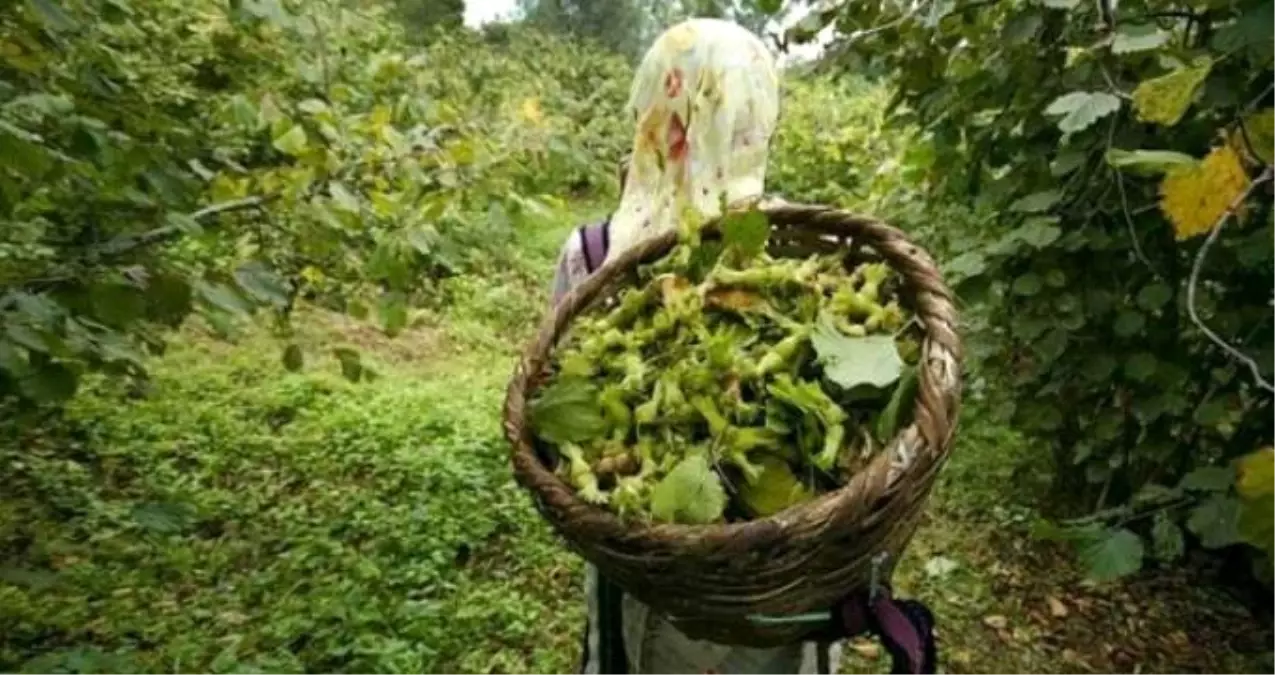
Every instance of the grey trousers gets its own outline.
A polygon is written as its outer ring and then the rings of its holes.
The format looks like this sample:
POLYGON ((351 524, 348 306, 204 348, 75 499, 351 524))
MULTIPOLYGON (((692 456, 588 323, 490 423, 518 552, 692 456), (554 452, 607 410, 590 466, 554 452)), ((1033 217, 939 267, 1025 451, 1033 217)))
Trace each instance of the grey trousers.
MULTIPOLYGON (((622 602, 624 647, 631 673, 775 673, 814 674, 819 672, 818 644, 808 642, 767 649, 727 646, 688 638, 664 619, 632 597, 625 595, 622 602)), ((586 593, 588 598, 589 634, 587 638, 587 656, 584 673, 599 674, 599 640, 597 596, 598 577, 596 568, 586 564, 586 593)), ((830 647, 827 662, 831 668, 823 672, 835 673, 841 654, 841 646, 838 642, 830 647)))

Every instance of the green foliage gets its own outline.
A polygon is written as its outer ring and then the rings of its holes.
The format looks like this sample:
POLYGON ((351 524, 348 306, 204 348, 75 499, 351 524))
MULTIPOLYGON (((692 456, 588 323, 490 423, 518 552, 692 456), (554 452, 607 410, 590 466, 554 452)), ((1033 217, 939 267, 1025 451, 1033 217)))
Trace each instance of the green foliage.
POLYGON ((456 30, 463 25, 465 6, 465 0, 391 0, 391 4, 394 8, 408 35, 419 38, 429 36, 435 29, 456 30))
MULTIPOLYGON (((894 94, 885 110, 903 132, 923 128, 927 159, 919 166, 942 167, 910 185, 926 188, 933 203, 973 200, 975 213, 995 216, 957 219, 949 233, 924 238, 945 263, 977 326, 988 325, 973 354, 996 385, 1007 387, 1015 420, 1051 448, 1056 474, 1053 506, 1066 513, 1127 504, 1149 483, 1176 481, 1198 467, 1219 465, 1271 442, 1271 394, 1195 326, 1186 303, 1188 280, 1199 246, 1188 238, 1209 232, 1229 206, 1266 167, 1265 110, 1270 107, 1271 35, 1252 28, 1272 11, 1268 0, 1214 3, 1206 10, 1189 3, 935 3, 941 10, 917 13, 900 4, 864 0, 843 4, 794 36, 831 22, 844 38, 827 64, 886 73, 894 94)), ((1272 378, 1272 219, 1269 199, 1252 199, 1212 248, 1195 290, 1198 315, 1223 339, 1254 361, 1266 382, 1272 378)), ((1233 497, 1191 493, 1165 516, 1190 528, 1207 546, 1235 542, 1233 497)), ((1121 534, 1121 560, 1141 559, 1121 534)), ((1166 522, 1157 538, 1165 550, 1174 550, 1166 522)), ((1103 565, 1104 576, 1133 566, 1103 565)))
MULTIPOLYGON (((507 35, 502 51, 492 50, 481 36, 455 30, 421 50, 411 48, 388 8, 368 3, 192 0, 140 3, 10 3, 0 23, 4 86, 0 90, 0 397, 32 404, 63 402, 88 371, 144 378, 144 357, 162 350, 166 332, 196 311, 227 336, 239 321, 258 312, 271 315, 283 334, 298 299, 356 313, 374 305, 387 334, 403 330, 410 305, 427 303, 443 277, 507 264, 509 235, 545 211, 545 193, 612 192, 612 167, 626 141, 618 117, 595 112, 620 109, 629 70, 619 58, 522 29, 507 35)), ((346 357, 351 378, 363 372, 346 357)))
POLYGON ((651 32, 650 17, 644 12, 643 3, 635 0, 524 0, 521 4, 525 22, 547 31, 555 31, 579 39, 590 39, 630 59, 639 59, 647 45, 646 34, 651 32))
POLYGON ((544 31, 591 41, 635 62, 640 59, 654 39, 665 29, 687 18, 722 18, 732 20, 762 36, 767 23, 779 9, 779 3, 769 0, 519 0, 518 5, 523 21, 544 31))
POLYGON ((692 524, 712 523, 721 518, 726 505, 726 494, 718 474, 712 469, 706 454, 694 454, 684 458, 653 488, 651 499, 651 514, 658 520, 665 522, 680 522, 692 524))
MULTIPOLYGON (((390 350, 364 357, 396 373, 374 383, 348 383, 336 362, 313 348, 335 338, 304 317, 297 319, 301 342, 313 356, 300 373, 285 372, 271 336, 254 330, 236 347, 190 334, 175 337, 167 358, 151 365, 152 378, 144 395, 125 383, 91 375, 62 420, 36 426, 6 417, 0 454, 5 486, 0 502, 0 669, 11 672, 563 672, 574 666, 583 614, 577 560, 564 552, 511 479, 498 414, 506 371, 489 367, 507 354, 470 344, 446 372, 422 370, 412 361, 383 363, 390 350)), ((323 316, 318 326, 340 323, 323 316)))

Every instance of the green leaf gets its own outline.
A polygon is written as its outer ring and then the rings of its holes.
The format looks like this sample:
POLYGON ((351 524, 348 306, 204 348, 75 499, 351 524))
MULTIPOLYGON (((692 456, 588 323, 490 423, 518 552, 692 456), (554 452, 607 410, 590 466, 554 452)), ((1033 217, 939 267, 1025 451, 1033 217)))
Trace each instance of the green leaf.
POLYGON ((1038 33, 1043 22, 1043 18, 1038 11, 1025 11, 1014 15, 1005 23, 1001 33, 1003 41, 1013 44, 1020 43, 1033 39, 1038 33))
POLYGON ((1165 44, 1170 37, 1170 33, 1160 30, 1156 25, 1142 24, 1121 24, 1117 30, 1111 45, 1111 51, 1116 54, 1122 54, 1155 49, 1165 44))
POLYGON ((1205 548, 1214 549, 1225 547, 1241 541, 1238 529, 1240 510, 1240 502, 1234 498, 1215 494, 1192 510, 1187 522, 1187 528, 1198 537, 1205 548))
POLYGON ((1147 352, 1138 352, 1129 357, 1124 366, 1124 372, 1130 379, 1141 382, 1145 382, 1155 373, 1157 361, 1154 355, 1147 352))
POLYGON ((1155 282, 1142 288, 1137 297, 1137 304, 1143 309, 1149 311, 1154 311, 1159 309, 1165 305, 1173 296, 1172 288, 1162 282, 1155 282))
POLYGON ((1118 315, 1114 324, 1113 329, 1116 335, 1122 337, 1131 337, 1137 334, 1143 330, 1145 324, 1145 320, 1142 314, 1131 310, 1122 310, 1118 315))
POLYGON ((394 291, 383 294, 378 305, 378 311, 384 332, 391 337, 397 336, 406 326, 408 317, 408 310, 406 297, 403 293, 394 291))
POLYGON ((1079 3, 1080 0, 1041 0, 1041 4, 1052 9, 1062 9, 1067 10, 1075 8, 1079 3))
POLYGON ((1085 378, 1093 382, 1103 382, 1108 381, 1116 366, 1116 360, 1108 354, 1098 353, 1090 356, 1086 359, 1081 371, 1085 378))
POLYGON ((1079 150, 1069 150, 1060 152, 1056 158, 1050 163, 1050 172, 1053 177, 1061 177, 1069 174, 1082 167, 1085 163, 1088 157, 1088 152, 1079 150))
POLYGON ((147 280, 145 295, 147 317, 154 321, 175 327, 188 315, 192 308, 193 290, 190 283, 185 277, 161 272, 151 275, 147 280))
POLYGON ((282 356, 282 362, 286 370, 290 372, 296 372, 302 369, 304 365, 304 355, 302 349, 298 344, 293 343, 286 346, 282 356))
POLYGON ((719 477, 710 465, 705 453, 696 453, 685 457, 653 488, 651 495, 651 514, 655 519, 663 522, 691 524, 707 524, 719 520, 724 512, 726 504, 726 495, 719 477))
POLYGON ((343 376, 352 382, 358 382, 364 374, 364 368, 361 362, 361 357, 359 352, 353 348, 345 347, 333 348, 333 352, 339 362, 343 376))
POLYGON ((1167 511, 1162 510, 1156 513, 1151 535, 1154 557, 1163 562, 1171 562, 1177 560, 1183 555, 1185 548, 1184 538, 1180 527, 1169 518, 1167 511))
POLYGON ((1044 287, 1040 276, 1033 272, 1030 272, 1015 279, 1012 286, 1012 290, 1016 294, 1024 296, 1034 296, 1044 287))
POLYGON ((252 307, 237 291, 221 283, 196 280, 193 285, 197 294, 203 301, 212 306, 234 315, 245 315, 251 312, 252 307))
POLYGON ((1192 415, 1192 419, 1201 426, 1212 429, 1218 428, 1223 422, 1226 416, 1227 408, 1225 401, 1219 398, 1214 398, 1201 404, 1192 415))
POLYGON ((308 139, 304 128, 300 125, 294 124, 284 133, 274 138, 272 144, 274 148, 290 156, 297 157, 304 153, 308 146, 308 139))
POLYGON ((1114 168, 1141 175, 1158 175, 1177 167, 1187 167, 1194 166, 1199 162, 1194 157, 1179 152, 1163 150, 1126 150, 1113 148, 1105 154, 1106 162, 1114 168))
POLYGON ((258 261, 250 261, 240 266, 234 273, 235 278, 241 288, 259 301, 269 303, 281 308, 286 307, 289 302, 290 292, 284 281, 258 261))
POLYGON ((1084 130, 1100 119, 1117 111, 1121 105, 1120 99, 1113 95, 1103 92, 1093 92, 1077 91, 1063 95, 1051 103, 1045 110, 1045 114, 1059 117, 1058 128, 1065 133, 1070 134, 1084 130))
POLYGON ((1014 233, 1016 238, 1034 248, 1042 249, 1054 243, 1061 235, 1061 230, 1056 224, 1056 219, 1052 217, 1033 217, 1028 219, 1014 233))
POLYGON ((94 316, 105 324, 115 327, 122 327, 141 317, 145 312, 145 303, 143 295, 139 289, 128 284, 107 282, 96 284, 90 287, 89 294, 94 316))
POLYGON ((770 231, 769 223, 765 213, 756 210, 746 212, 728 214, 722 221, 721 226, 722 240, 725 246, 734 248, 750 259, 764 250, 770 231))
POLYGON ((1213 38, 1211 48, 1226 53, 1245 51, 1253 61, 1269 66, 1272 58, 1272 44, 1275 40, 1270 28, 1275 20, 1275 3, 1268 1, 1257 4, 1246 11, 1235 20, 1218 28, 1213 38))
POLYGON ((779 12, 783 5, 783 0, 757 0, 756 5, 759 11, 768 15, 773 15, 779 12))
POLYGON ((3 371, 13 378, 19 378, 26 375, 29 369, 27 359, 20 349, 8 342, 4 341, 0 341, 0 371, 3 371))
POLYGON ((877 440, 885 444, 893 439, 900 429, 910 417, 915 402, 919 379, 916 368, 911 366, 904 366, 903 373, 887 405, 878 418, 875 431, 877 440))
POLYGON ((703 281, 719 260, 724 249, 723 244, 719 241, 704 241, 692 251, 687 274, 692 281, 698 283, 703 281))
POLYGON ((1233 485, 1235 477, 1233 471, 1224 467, 1205 466, 1196 469, 1182 478, 1179 487, 1186 490, 1209 492, 1225 492, 1233 485))
POLYGON ((1046 211, 1056 204, 1062 197, 1061 191, 1051 189, 1030 194, 1015 201, 1008 207, 1011 211, 1027 213, 1038 213, 1046 211))
POLYGON ((62 32, 77 28, 77 22, 70 16, 53 0, 27 0, 27 4, 45 27, 54 32, 62 32))
POLYGON ((159 534, 175 534, 181 532, 191 521, 193 517, 192 509, 184 504, 153 502, 136 504, 131 511, 131 517, 134 522, 143 529, 159 534))
POLYGON ((970 251, 962 254, 948 261, 944 268, 945 273, 954 280, 958 281, 971 278, 982 274, 986 269, 986 259, 982 254, 970 251))
POLYGON ((577 443, 600 437, 608 430, 599 400, 599 390, 593 385, 581 379, 560 379, 541 391, 530 405, 530 418, 533 431, 539 437, 553 444, 577 443))
POLYGON ((78 377, 74 371, 59 363, 46 363, 36 371, 28 375, 21 383, 23 393, 29 398, 36 401, 46 403, 58 403, 68 400, 75 394, 78 384, 78 377))
POLYGON ((28 325, 21 323, 10 322, 5 327, 5 332, 9 340, 31 351, 42 353, 46 353, 50 350, 51 346, 48 340, 42 332, 28 325))
POLYGON ((360 204, 358 198, 345 187, 343 183, 334 181, 328 184, 328 189, 336 207, 341 210, 349 213, 358 214, 360 211, 360 204))
POLYGON ((1114 580, 1135 573, 1141 569, 1145 553, 1142 541, 1136 534, 1125 528, 1107 530, 1101 537, 1084 547, 1081 552, 1081 558, 1090 578, 1102 582, 1114 580))
POLYGON ((903 365, 893 337, 889 335, 871 335, 860 337, 845 336, 827 320, 821 320, 812 337, 811 342, 829 380, 846 390, 865 385, 883 389, 899 379, 903 365))
POLYGON ((411 230, 407 235, 406 239, 409 245, 422 255, 431 255, 438 239, 438 233, 430 228, 411 230))

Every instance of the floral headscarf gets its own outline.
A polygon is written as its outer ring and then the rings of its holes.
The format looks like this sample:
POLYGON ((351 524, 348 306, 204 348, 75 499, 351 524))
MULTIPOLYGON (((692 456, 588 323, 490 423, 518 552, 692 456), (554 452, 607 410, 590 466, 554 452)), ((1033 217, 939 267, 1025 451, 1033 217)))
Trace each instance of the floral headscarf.
POLYGON ((721 204, 762 197, 769 141, 777 123, 779 82, 774 59, 757 36, 735 23, 717 19, 691 19, 669 29, 656 40, 640 64, 632 86, 629 105, 637 124, 631 161, 620 205, 611 220, 611 255, 642 240, 676 227, 681 209, 688 205, 708 219, 720 213, 721 204))

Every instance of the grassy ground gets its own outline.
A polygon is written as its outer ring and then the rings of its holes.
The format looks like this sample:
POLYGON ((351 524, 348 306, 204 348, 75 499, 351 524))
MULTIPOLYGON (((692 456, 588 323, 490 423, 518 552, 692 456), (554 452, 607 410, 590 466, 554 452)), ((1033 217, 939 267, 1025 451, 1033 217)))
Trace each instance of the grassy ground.
MULTIPOLYGON (((278 342, 250 329, 234 344, 216 341, 192 325, 155 366, 153 383, 142 390, 120 382, 97 381, 53 431, 14 439, 0 446, 5 486, 0 509, 0 671, 342 671, 563 672, 575 668, 582 617, 581 564, 558 545, 509 476, 497 414, 516 349, 541 310, 552 256, 570 218, 527 234, 522 264, 489 278, 451 281, 449 309, 422 312, 409 332, 391 341, 372 328, 312 311, 300 318, 298 339, 308 347, 304 370, 287 374, 280 364, 278 342), (377 377, 357 385, 344 381, 329 349, 343 343, 360 347, 377 377)), ((1032 449, 1012 431, 989 421, 974 401, 927 518, 896 577, 900 595, 926 600, 938 614, 943 668, 948 672, 1250 671, 1271 669, 1269 632, 1195 572, 1149 575, 1119 586, 1093 587, 1079 581, 1065 553, 1024 534, 1037 478, 1018 460, 1032 449)), ((862 640, 848 650, 846 669, 869 673, 884 667, 876 645, 862 640)))

